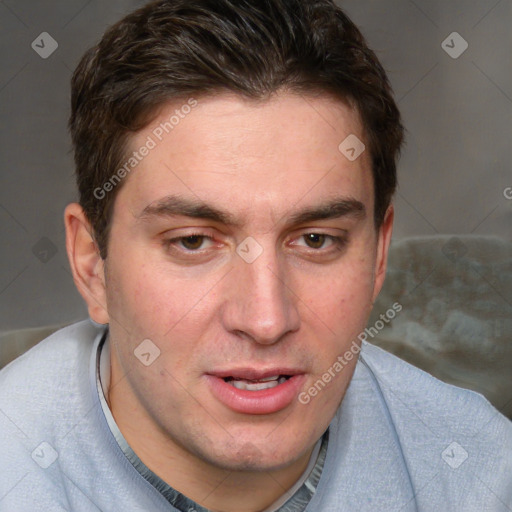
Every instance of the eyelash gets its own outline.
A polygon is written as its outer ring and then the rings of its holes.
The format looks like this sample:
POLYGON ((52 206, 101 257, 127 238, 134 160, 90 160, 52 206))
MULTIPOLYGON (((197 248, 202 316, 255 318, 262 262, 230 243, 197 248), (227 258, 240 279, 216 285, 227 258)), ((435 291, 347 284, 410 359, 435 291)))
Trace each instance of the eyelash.
MULTIPOLYGON (((301 235, 297 238, 305 241, 305 237, 312 235, 322 236, 326 239, 324 240, 328 240, 332 243, 327 247, 332 247, 336 246, 339 248, 346 244, 347 240, 347 236, 338 236, 330 235, 323 233, 313 232, 309 232, 301 235)), ((308 246, 307 249, 316 252, 322 251, 322 248, 314 248, 308 246)), ((323 249, 324 251, 327 249, 323 249)))
MULTIPOLYGON (((185 240, 196 237, 202 239, 201 242, 207 240, 213 244, 214 243, 214 238, 203 233, 192 233, 186 235, 164 240, 164 245, 169 252, 179 251, 180 253, 188 256, 193 255, 201 256, 209 249, 188 249, 176 246, 185 240)), ((297 239, 301 239, 305 241, 305 237, 309 235, 316 235, 325 237, 325 241, 329 240, 332 243, 326 248, 315 248, 304 246, 305 251, 311 255, 316 253, 317 255, 330 253, 335 250, 341 250, 348 244, 348 238, 347 234, 340 236, 330 235, 325 233, 313 232, 307 232, 300 235, 297 239)))
MULTIPOLYGON (((165 240, 165 244, 168 246, 171 246, 187 239, 196 237, 213 242, 213 238, 211 236, 199 233, 193 233, 187 235, 165 240)), ((199 253, 201 250, 193 250, 181 248, 182 252, 199 253)))

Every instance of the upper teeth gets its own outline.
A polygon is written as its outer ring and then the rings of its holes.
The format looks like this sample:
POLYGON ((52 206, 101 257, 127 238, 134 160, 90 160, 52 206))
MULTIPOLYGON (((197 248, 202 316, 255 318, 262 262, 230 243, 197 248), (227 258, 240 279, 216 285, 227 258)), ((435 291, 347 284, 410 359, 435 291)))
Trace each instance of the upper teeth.
POLYGON ((228 383, 238 389, 244 390, 255 391, 273 388, 286 381, 286 377, 281 377, 277 376, 269 377, 263 379, 259 379, 259 381, 237 380, 229 380, 228 383))
POLYGON ((277 380, 279 377, 279 375, 275 375, 275 376, 268 377, 260 379, 258 379, 259 381, 266 382, 273 380, 277 380))

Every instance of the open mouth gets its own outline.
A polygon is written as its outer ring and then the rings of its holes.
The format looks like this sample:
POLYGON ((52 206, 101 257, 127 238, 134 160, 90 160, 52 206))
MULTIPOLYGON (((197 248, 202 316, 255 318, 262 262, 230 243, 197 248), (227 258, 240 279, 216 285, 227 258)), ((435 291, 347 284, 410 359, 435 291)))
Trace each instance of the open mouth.
POLYGON ((244 379, 233 377, 225 377, 223 380, 227 383, 240 390, 257 391, 273 388, 287 381, 290 377, 290 375, 277 375, 255 380, 244 379))
POLYGON ((298 370, 282 367, 265 370, 257 370, 250 368, 243 368, 218 371, 214 374, 205 374, 206 382, 215 398, 234 412, 251 415, 258 414, 271 414, 279 412, 291 405, 304 385, 306 375, 298 370))

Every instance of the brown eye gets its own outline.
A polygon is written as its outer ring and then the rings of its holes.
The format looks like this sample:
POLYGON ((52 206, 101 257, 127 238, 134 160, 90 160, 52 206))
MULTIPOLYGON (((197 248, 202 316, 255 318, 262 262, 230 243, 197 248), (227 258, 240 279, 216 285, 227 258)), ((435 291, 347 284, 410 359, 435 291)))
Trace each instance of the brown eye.
POLYGON ((188 250, 195 250, 200 249, 204 241, 205 237, 201 235, 190 235, 192 236, 183 237, 181 238, 181 242, 182 246, 188 250))
POLYGON ((305 235, 303 235, 303 236, 306 243, 309 247, 316 249, 321 249, 324 244, 326 239, 326 235, 321 234, 317 233, 309 233, 305 235))

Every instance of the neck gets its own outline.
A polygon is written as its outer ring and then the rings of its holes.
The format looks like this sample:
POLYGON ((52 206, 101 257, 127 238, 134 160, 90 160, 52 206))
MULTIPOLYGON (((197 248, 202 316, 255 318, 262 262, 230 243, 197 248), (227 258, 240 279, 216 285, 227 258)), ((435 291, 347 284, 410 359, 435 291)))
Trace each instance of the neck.
POLYGON ((159 429, 136 401, 122 383, 118 382, 117 386, 109 386, 108 401, 113 416, 123 436, 131 448, 148 468, 171 487, 200 505, 213 511, 226 512, 256 512, 264 510, 286 493, 299 479, 307 468, 314 446, 309 447, 302 456, 286 467, 275 470, 249 471, 234 471, 215 466, 185 449, 159 429))

